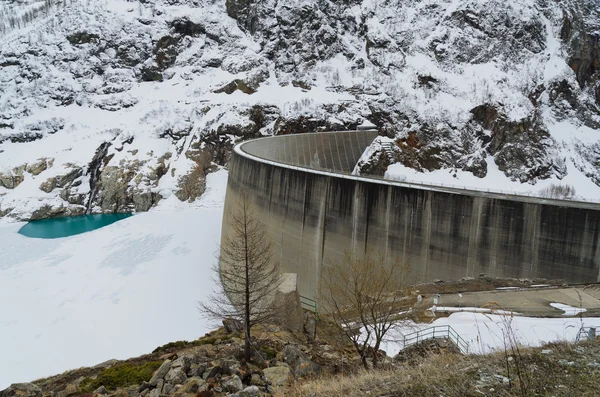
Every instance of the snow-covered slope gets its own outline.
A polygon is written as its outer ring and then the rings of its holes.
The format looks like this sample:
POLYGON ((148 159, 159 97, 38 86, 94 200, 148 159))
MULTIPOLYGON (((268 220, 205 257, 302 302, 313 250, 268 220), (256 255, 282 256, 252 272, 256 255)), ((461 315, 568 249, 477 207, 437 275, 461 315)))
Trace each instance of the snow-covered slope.
MULTIPOLYGON (((7 24, 5 14, 0 53, 0 216, 24 219, 92 212, 145 211, 173 193, 182 200, 193 200, 203 192, 206 173, 227 162, 232 142, 244 137, 332 129, 350 129, 368 120, 395 141, 392 161, 422 172, 447 169, 469 173, 481 179, 497 168, 510 181, 527 184, 551 179, 558 182, 576 170, 595 185, 600 184, 599 103, 598 66, 600 62, 599 6, 596 0, 520 0, 507 3, 497 0, 300 0, 154 0, 136 3, 123 0, 54 0, 42 3, 31 0, 0 0, 1 9, 22 16, 33 6, 43 10, 19 24, 7 24)), ((370 167, 382 175, 388 167, 370 167)))

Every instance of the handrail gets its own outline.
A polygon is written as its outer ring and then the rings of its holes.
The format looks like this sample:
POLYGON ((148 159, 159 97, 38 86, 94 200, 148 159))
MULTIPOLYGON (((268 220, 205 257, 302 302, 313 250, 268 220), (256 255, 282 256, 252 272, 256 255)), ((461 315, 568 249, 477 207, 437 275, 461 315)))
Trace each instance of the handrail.
POLYGON ((435 326, 423 329, 403 336, 403 349, 426 340, 442 338, 446 338, 457 346, 459 350, 462 354, 468 354, 468 344, 450 325, 445 325, 443 326, 435 326))
POLYGON ((302 308, 313 312, 315 317, 315 320, 318 320, 318 305, 317 301, 307 297, 300 295, 300 301, 302 308))
POLYGON ((582 339, 589 340, 594 340, 596 337, 596 328, 598 327, 581 327, 578 332, 577 336, 576 337, 576 342, 580 342, 582 339))
MULTIPOLYGON (((599 202, 598 198, 582 198, 572 199, 550 198, 542 197, 531 192, 525 192, 505 191, 497 189, 480 189, 463 185, 456 185, 440 183, 426 183, 405 178, 401 180, 395 179, 388 179, 381 176, 371 175, 355 175, 349 172, 344 172, 340 170, 321 167, 316 168, 312 168, 308 166, 300 166, 281 161, 272 160, 248 152, 242 147, 246 144, 261 139, 270 139, 277 138, 277 136, 264 137, 242 142, 238 144, 234 147, 234 152, 248 158, 258 160, 259 162, 293 170, 328 176, 333 176, 360 181, 427 190, 443 192, 454 194, 464 194, 472 196, 489 197, 524 202, 532 202, 550 205, 564 206, 576 208, 583 208, 596 209, 599 202)), ((347 133, 351 131, 336 131, 323 133, 347 133)))

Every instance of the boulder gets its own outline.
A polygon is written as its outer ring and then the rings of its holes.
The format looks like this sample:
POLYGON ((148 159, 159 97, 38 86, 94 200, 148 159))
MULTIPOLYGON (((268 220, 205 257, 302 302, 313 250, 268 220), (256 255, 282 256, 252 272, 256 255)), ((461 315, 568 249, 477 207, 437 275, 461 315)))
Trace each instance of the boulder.
POLYGON ((239 376, 235 375, 233 375, 230 379, 223 383, 223 388, 227 391, 233 393, 239 392, 239 391, 243 389, 243 384, 239 376))
POLYGON ((266 379, 269 382, 274 386, 285 386, 289 385, 291 377, 291 371, 289 367, 277 366, 279 367, 273 367, 264 369, 263 372, 266 379))
POLYGON ((224 369, 220 366, 216 366, 208 368, 207 368, 202 377, 205 380, 211 378, 217 377, 218 375, 222 374, 223 370, 224 369))
POLYGON ((206 386, 206 382, 202 379, 198 377, 194 377, 187 379, 180 391, 181 392, 187 394, 195 394, 205 389, 206 386))
POLYGON ((259 397, 260 395, 260 389, 256 386, 249 386, 242 390, 243 391, 238 392, 238 397, 259 397))
POLYGON ((34 163, 27 164, 26 171, 31 174, 35 176, 39 174, 47 169, 52 166, 53 160, 54 159, 40 158, 34 163))
POLYGON ((315 315, 312 313, 307 311, 305 312, 304 313, 304 333, 306 334, 308 341, 312 343, 315 339, 316 335, 316 322, 315 315))
POLYGON ((22 172, 20 173, 10 173, 8 174, 0 173, 0 186, 9 189, 13 189, 15 188, 23 182, 24 178, 22 172))
POLYGON ((92 394, 97 395, 105 395, 109 393, 105 387, 106 386, 101 386, 92 392, 94 393, 92 394))
POLYGON ((240 332, 244 330, 244 327, 242 322, 236 319, 228 318, 222 321, 223 325, 225 329, 228 333, 235 332, 240 332))
POLYGON ((152 386, 156 386, 157 385, 159 380, 164 378, 164 377, 169 371, 171 367, 172 361, 170 360, 165 360, 159 368, 154 374, 149 382, 152 386))
POLYGON ((42 391, 40 387, 34 384, 30 383, 17 383, 12 385, 6 389, 0 392, 0 397, 42 397, 42 391))
POLYGON ((294 375, 301 377, 308 376, 320 373, 322 370, 321 366, 315 363, 308 358, 297 346, 287 345, 284 349, 284 362, 289 365, 294 369, 294 375))
POLYGON ((185 356, 181 356, 172 362, 171 368, 181 368, 186 372, 190 369, 191 361, 189 357, 185 356))
MULTIPOLYGON (((182 384, 187 380, 187 376, 183 367, 174 367, 176 368, 171 367, 169 371, 165 376, 165 381, 169 384, 175 385, 182 384)), ((169 393, 164 393, 167 394, 169 393)))

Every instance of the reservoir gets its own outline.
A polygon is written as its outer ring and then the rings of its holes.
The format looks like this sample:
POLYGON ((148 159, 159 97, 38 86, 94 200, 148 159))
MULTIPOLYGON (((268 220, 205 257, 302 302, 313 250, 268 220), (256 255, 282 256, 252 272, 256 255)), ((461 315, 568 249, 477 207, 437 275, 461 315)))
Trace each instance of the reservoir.
POLYGON ((87 232, 104 227, 113 223, 131 216, 133 214, 121 213, 116 214, 105 214, 85 215, 69 217, 44 219, 40 220, 30 221, 20 229, 18 233, 30 238, 44 238, 49 239, 67 237, 87 232))

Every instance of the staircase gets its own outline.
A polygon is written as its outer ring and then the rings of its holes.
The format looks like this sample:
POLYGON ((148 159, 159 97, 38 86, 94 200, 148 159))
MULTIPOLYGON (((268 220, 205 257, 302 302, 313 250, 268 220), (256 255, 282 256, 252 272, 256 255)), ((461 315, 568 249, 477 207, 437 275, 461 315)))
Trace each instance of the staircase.
POLYGON ((394 142, 392 141, 382 141, 381 144, 382 149, 387 158, 391 165, 395 162, 394 142))
POLYGON ((420 330, 416 332, 404 335, 403 338, 403 350, 410 346, 429 340, 436 340, 441 347, 447 346, 449 344, 453 345, 463 354, 468 354, 468 344, 449 324, 444 326, 435 326, 420 330))

